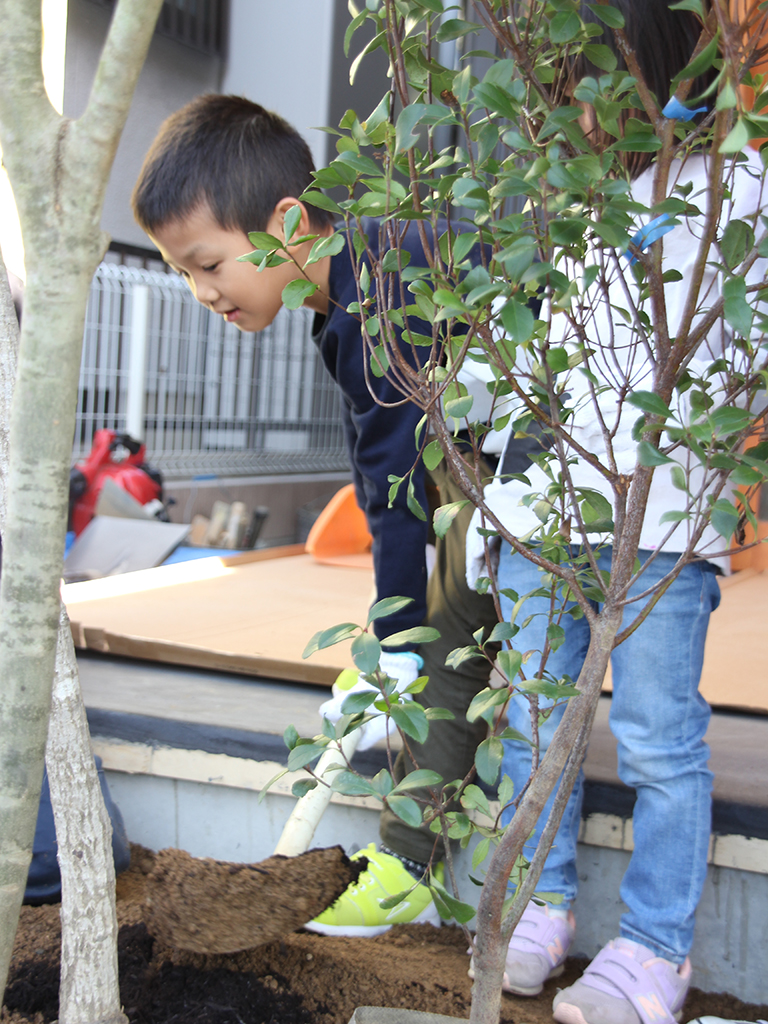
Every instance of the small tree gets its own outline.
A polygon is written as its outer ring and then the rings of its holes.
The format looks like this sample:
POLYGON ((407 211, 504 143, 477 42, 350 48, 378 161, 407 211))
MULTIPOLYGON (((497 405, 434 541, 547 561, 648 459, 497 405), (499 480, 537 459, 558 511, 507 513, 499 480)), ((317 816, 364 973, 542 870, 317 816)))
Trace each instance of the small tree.
MULTIPOLYGON (((759 57, 765 15, 752 4, 742 24, 733 22, 726 0, 686 0, 678 6, 698 14, 701 34, 689 63, 672 84, 672 96, 653 96, 628 42, 621 12, 602 0, 583 8, 579 0, 472 0, 459 11, 440 0, 373 0, 353 16, 346 45, 365 21, 373 22, 375 35, 357 61, 376 47, 387 51, 391 73, 390 89, 367 119, 348 110, 338 131, 337 155, 302 198, 343 217, 358 284, 357 314, 373 375, 387 374, 425 412, 414 455, 430 468, 446 458, 467 499, 480 511, 487 549, 499 538, 538 566, 551 609, 542 669, 534 680, 526 675, 527 652, 515 649, 516 623, 501 620, 492 637, 506 645, 497 661, 508 685, 478 695, 469 713, 493 723, 514 692, 527 695, 535 723, 541 694, 569 702, 554 740, 541 760, 534 744, 531 779, 519 794, 502 781, 499 798, 517 809, 488 866, 478 911, 472 1024, 498 1022, 502 974, 507 943, 534 889, 585 752, 611 651, 637 627, 684 566, 697 557, 710 526, 720 535, 720 556, 740 541, 745 522, 755 523, 749 498, 767 477, 768 444, 744 451, 745 441, 761 422, 756 396, 766 383, 764 262, 768 238, 760 211, 734 217, 733 171, 750 139, 768 136, 768 118, 743 107, 742 86, 758 93, 753 110, 762 111, 762 77, 748 70, 759 57), (481 444, 501 429, 540 441, 533 460, 548 482, 524 499, 539 523, 525 535, 515 536, 489 505, 478 467, 481 444), (681 553, 673 571, 655 588, 642 612, 632 615, 626 592, 641 577, 636 558, 655 473, 669 473, 681 500, 662 514, 667 548, 681 553), (664 287, 681 276, 663 262, 663 235, 685 217, 700 240, 679 323, 668 321, 664 287), (562 641, 562 615, 585 615, 592 638, 578 681, 549 678, 545 668, 548 652, 562 641), (704 194, 676 185, 671 169, 698 147, 710 153, 704 194), (646 205, 631 198, 626 167, 634 155, 655 153, 652 201, 646 205), (573 435, 572 391, 600 425, 600 449, 588 450, 573 435), (416 220, 430 267, 412 270, 401 244, 401 227, 416 220), (483 366, 492 411, 478 419, 464 371, 483 366), (622 349, 595 333, 592 314, 601 303, 622 326, 622 349), (522 849, 559 780, 554 808, 530 865, 522 849), (610 487, 614 500, 574 483, 573 465, 587 463, 610 487), (614 445, 616 424, 631 406, 636 417, 630 461, 614 445), (580 127, 581 103, 593 110, 602 145, 580 127), (377 247, 372 247, 361 222, 364 216, 381 217, 377 247), (606 543, 614 549, 610 574, 599 571, 596 556, 606 543), (523 879, 510 906, 505 905, 507 882, 514 871, 523 879), (705 96, 696 96, 693 83, 706 73, 715 81, 705 96), (472 438, 470 455, 455 442, 460 427, 472 438), (685 104, 690 94, 704 110, 697 122, 685 104), (719 331, 725 343, 714 353, 708 341, 719 331), (571 543, 582 551, 578 565, 570 565, 571 543), (342 189, 347 198, 333 199, 319 189, 342 189), (714 299, 708 292, 713 275, 722 282, 714 299), (459 58, 450 64, 441 56, 454 46, 459 58), (614 47, 598 41, 605 30, 613 33, 614 47), (640 381, 633 368, 642 364, 652 368, 640 381), (608 284, 620 282, 621 304, 608 284)), ((392 685, 373 672, 382 691, 377 705, 391 713, 407 739, 426 727, 416 711, 404 711, 392 685)), ((413 817, 407 782, 394 787, 390 770, 369 785, 406 821, 413 817)), ((453 835, 466 834, 466 822, 439 803, 469 782, 457 779, 422 814, 453 835)), ((487 783, 497 782, 503 747, 496 728, 477 753, 477 770, 487 783)), ((337 734, 353 730, 377 695, 350 697, 337 734)), ((378 644, 366 629, 352 650, 360 671, 371 673, 378 644)), ((290 255, 282 242, 259 235, 253 261, 267 264, 290 255)), ((290 734, 294 767, 311 761, 312 751, 290 734)), ((445 533, 458 505, 437 511, 434 530, 445 533)), ((315 637, 310 649, 355 633, 343 628, 315 637)), ((343 770, 330 782, 336 789, 361 787, 343 770)), ((488 558, 483 585, 499 598, 492 563, 488 558)), ((454 652, 454 661, 481 653, 489 637, 480 637, 476 648, 454 652)), ((332 740, 328 731, 310 743, 317 751, 332 740)), ((465 788, 465 807, 477 801, 465 788)))
MULTIPOLYGON (((0 135, 4 159, 19 210, 26 260, 25 307, 7 441, 9 466, 3 474, 3 568, 0 586, 0 703, 0 788, 0 988, 3 992, 31 854, 42 775, 60 620, 60 584, 68 501, 68 481, 86 303, 91 280, 108 242, 99 224, 107 180, 162 0, 118 0, 87 109, 77 121, 58 116, 46 97, 41 68, 41 5, 19 0, 0 0, 0 135)), ((88 994, 82 978, 90 959, 78 953, 81 963, 63 964, 71 972, 63 988, 62 1022, 122 1019, 115 990, 102 999, 94 984, 88 994)), ((4 318, 2 388, 10 388, 15 332, 4 318)), ((73 673, 65 635, 61 635, 60 700, 73 673)), ((105 889, 93 880, 72 897, 75 903, 105 889)), ((90 839, 71 844, 63 827, 62 856, 70 848, 89 849, 90 839)), ((52 794, 60 799, 59 775, 51 764, 52 794)), ((64 886, 76 876, 63 869, 64 886)), ((59 805, 58 825, 64 825, 59 805)))

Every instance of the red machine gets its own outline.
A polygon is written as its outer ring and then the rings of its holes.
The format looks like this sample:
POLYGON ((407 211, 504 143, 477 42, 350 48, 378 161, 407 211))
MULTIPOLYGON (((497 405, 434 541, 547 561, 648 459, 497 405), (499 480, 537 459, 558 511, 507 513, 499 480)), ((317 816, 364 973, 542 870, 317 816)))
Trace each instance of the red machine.
POLYGON ((145 446, 128 435, 103 429, 95 432, 93 446, 89 457, 72 469, 70 476, 70 527, 78 536, 93 518, 99 495, 108 476, 142 505, 156 499, 162 500, 162 479, 159 473, 144 464, 145 446), (127 453, 121 458, 120 450, 127 453))

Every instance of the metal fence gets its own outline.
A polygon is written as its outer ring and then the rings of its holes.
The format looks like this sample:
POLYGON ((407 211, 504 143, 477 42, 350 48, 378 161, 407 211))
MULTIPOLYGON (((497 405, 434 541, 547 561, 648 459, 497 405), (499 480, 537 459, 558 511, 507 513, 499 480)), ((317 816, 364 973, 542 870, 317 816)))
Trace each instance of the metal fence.
POLYGON ((341 424, 340 397, 310 338, 311 315, 305 309, 293 313, 283 310, 269 328, 257 334, 244 334, 197 303, 182 280, 172 275, 103 263, 95 275, 88 304, 80 378, 74 460, 89 452, 94 431, 104 427, 143 437, 150 461, 171 478, 209 473, 236 475, 340 470, 348 467, 341 424))

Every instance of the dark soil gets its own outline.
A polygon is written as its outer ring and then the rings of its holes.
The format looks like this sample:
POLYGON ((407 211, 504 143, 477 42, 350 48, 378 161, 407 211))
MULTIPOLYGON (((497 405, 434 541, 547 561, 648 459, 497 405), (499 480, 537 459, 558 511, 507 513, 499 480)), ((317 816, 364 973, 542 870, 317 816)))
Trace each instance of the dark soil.
MULTIPOLYGON (((156 856, 134 846, 132 868, 117 880, 121 998, 130 1024, 347 1024, 355 1007, 365 1005, 399 1006, 464 1017, 469 1014, 471 982, 467 976, 467 943, 460 928, 402 925, 375 939, 330 938, 300 931, 254 950, 224 956, 176 951, 152 936, 147 928, 146 882, 156 856)), ((60 928, 58 906, 23 907, 6 996, 6 1005, 0 1016, 1 1024, 52 1024, 57 1016, 60 928)), ((529 999, 503 997, 502 1024, 550 1024, 553 994, 577 978, 586 962, 571 960, 563 977, 549 983, 540 997, 529 999)), ((768 1017, 768 1006, 752 1006, 726 995, 711 995, 692 989, 683 1014, 684 1021, 706 1014, 749 1020, 768 1017)))

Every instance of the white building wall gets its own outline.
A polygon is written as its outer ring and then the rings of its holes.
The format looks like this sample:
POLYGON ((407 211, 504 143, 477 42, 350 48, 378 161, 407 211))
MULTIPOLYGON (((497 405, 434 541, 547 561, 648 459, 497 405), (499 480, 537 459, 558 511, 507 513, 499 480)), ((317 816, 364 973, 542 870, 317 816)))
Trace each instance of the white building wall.
POLYGON ((310 146, 317 167, 326 162, 328 135, 317 129, 329 123, 329 108, 334 1, 331 0, 230 0, 229 52, 222 80, 222 92, 242 95, 281 115, 301 133, 310 146))
MULTIPOLYGON (((102 225, 115 241, 149 247, 149 241, 141 229, 134 223, 130 208, 130 196, 145 154, 161 123, 166 117, 200 93, 220 90, 222 59, 203 54, 171 39, 155 35, 142 71, 114 164, 106 196, 102 225)), ((64 98, 64 114, 70 117, 79 117, 87 102, 98 60, 109 25, 110 12, 87 0, 69 0, 64 98)))

